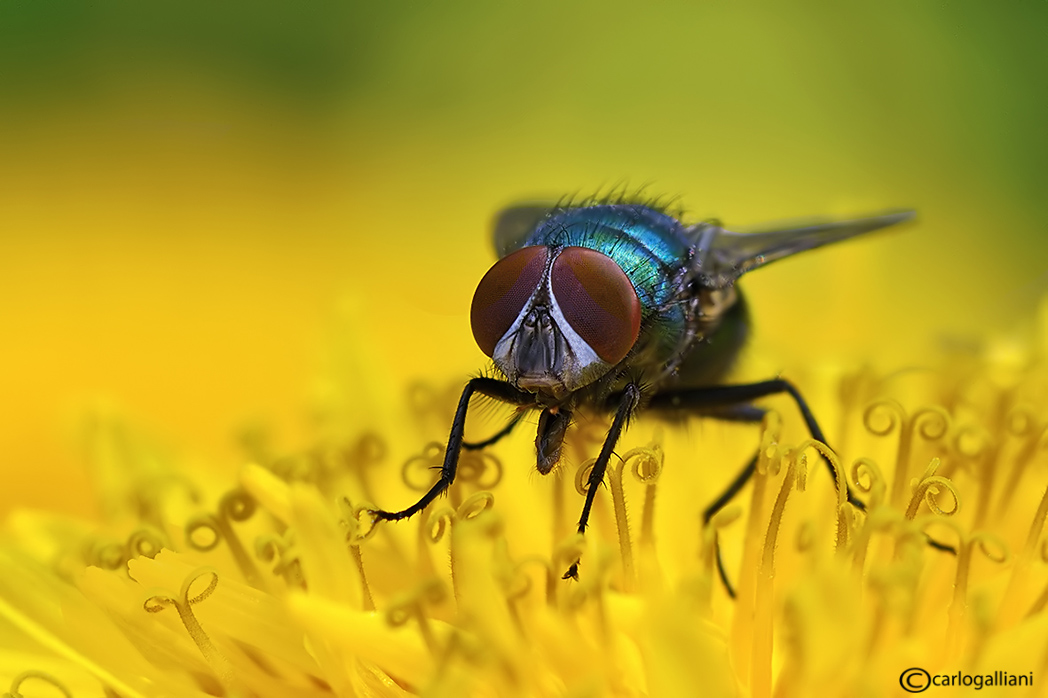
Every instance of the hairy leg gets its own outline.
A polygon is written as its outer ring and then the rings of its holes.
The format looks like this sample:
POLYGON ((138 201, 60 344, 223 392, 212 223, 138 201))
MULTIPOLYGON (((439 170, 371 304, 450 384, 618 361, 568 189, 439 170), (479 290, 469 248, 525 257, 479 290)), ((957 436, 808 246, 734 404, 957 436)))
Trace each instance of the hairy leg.
POLYGON ((463 447, 463 436, 470 399, 475 392, 510 404, 521 405, 534 405, 534 395, 521 390, 507 382, 485 377, 478 377, 470 380, 464 389, 459 402, 451 428, 439 479, 415 504, 403 510, 396 512, 372 509, 371 514, 377 520, 399 520, 407 518, 419 512, 440 495, 444 493, 454 480, 460 452, 463 447))

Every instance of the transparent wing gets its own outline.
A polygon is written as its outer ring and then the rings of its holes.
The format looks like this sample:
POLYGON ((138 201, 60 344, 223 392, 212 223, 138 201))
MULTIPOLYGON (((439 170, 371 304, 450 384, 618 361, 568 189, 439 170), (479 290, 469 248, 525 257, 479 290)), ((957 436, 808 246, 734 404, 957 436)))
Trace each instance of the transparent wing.
POLYGON ((496 215, 493 226, 493 244, 497 255, 500 259, 510 253, 522 247, 524 242, 546 216, 555 208, 554 204, 529 203, 512 206, 504 209, 496 215))
POLYGON ((744 233, 731 232, 710 224, 700 224, 689 231, 697 240, 698 275, 707 286, 722 287, 731 283, 743 274, 779 259, 913 219, 916 212, 906 210, 846 221, 816 223, 760 232, 744 233))

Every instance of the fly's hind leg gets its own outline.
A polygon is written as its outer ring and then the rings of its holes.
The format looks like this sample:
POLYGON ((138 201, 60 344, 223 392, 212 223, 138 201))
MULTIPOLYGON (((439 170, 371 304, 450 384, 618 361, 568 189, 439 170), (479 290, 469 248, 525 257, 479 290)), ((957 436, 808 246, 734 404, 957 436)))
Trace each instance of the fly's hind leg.
MULTIPOLYGON (((777 394, 788 394, 796 404, 812 437, 826 445, 826 439, 805 400, 794 386, 784 379, 774 379, 757 383, 708 387, 658 393, 650 400, 649 407, 659 410, 690 410, 719 420, 760 422, 764 411, 750 404, 753 400, 777 394)), ((707 523, 739 493, 755 472, 759 453, 752 458, 725 490, 703 513, 703 523, 707 523)), ((718 572, 729 595, 734 598, 734 589, 729 582, 718 544, 717 551, 718 572)), ((855 496, 850 487, 846 485, 848 502, 865 512, 865 504, 855 496)), ((928 537, 927 542, 930 547, 946 552, 955 553, 953 548, 928 537)), ((836 485, 836 477, 831 464, 824 459, 836 485)))
MULTIPOLYGON (((617 442, 630 417, 636 409, 640 401, 641 393, 639 387, 631 383, 622 392, 618 397, 618 404, 612 424, 606 437, 601 450, 594 464, 588 479, 586 497, 578 525, 577 531, 580 535, 585 533, 594 499, 598 486, 602 484, 606 469, 617 442)), ((577 579, 579 560, 575 560, 564 575, 563 579, 577 579)))
MULTIPOLYGON (((695 412, 703 416, 724 421, 756 423, 761 421, 766 411, 750 403, 754 400, 766 396, 785 393, 789 394, 797 405, 812 437, 824 443, 826 439, 806 402, 793 385, 781 378, 752 384, 717 386, 664 392, 654 395, 649 406, 654 410, 686 410, 695 412)), ((724 490, 703 512, 704 526, 738 495, 755 473, 759 454, 755 454, 724 490)), ((714 543, 718 573, 728 595, 735 599, 735 591, 727 573, 719 541, 715 536, 714 543)), ((847 495, 849 502, 861 509, 865 509, 864 504, 848 489, 847 495)), ((836 478, 831 465, 826 461, 835 483, 836 478)))
MULTIPOLYGON (((667 409, 690 410, 716 417, 724 409, 747 405, 760 398, 781 394, 788 394, 797 406, 812 438, 826 444, 827 440, 805 400, 794 386, 784 379, 773 379, 756 383, 718 386, 664 392, 654 395, 649 406, 654 409, 667 409)), ((861 510, 865 510, 865 504, 855 497, 850 487, 846 485, 848 501, 861 510)), ((835 482, 836 478, 829 461, 823 458, 835 482)))
POLYGON ((440 495, 444 493, 454 480, 460 452, 464 445, 463 437, 466 416, 471 398, 475 392, 507 403, 521 406, 534 404, 534 396, 513 386, 507 382, 485 377, 478 377, 470 380, 464 389, 455 413, 447 445, 439 479, 414 505, 397 512, 373 510, 369 513, 377 520, 399 520, 407 518, 419 512, 440 495))
MULTIPOLYGON (((703 525, 707 525, 713 517, 728 505, 741 491, 756 472, 759 453, 756 453, 717 498, 703 512, 703 525)), ((759 423, 767 412, 763 409, 749 404, 742 404, 711 410, 703 415, 717 420, 747 423, 759 423)), ((713 542, 718 574, 724 587, 730 598, 736 598, 735 590, 728 576, 719 540, 715 532, 713 542)))
MULTIPOLYGON (((728 505, 739 493, 755 473, 759 454, 755 454, 752 458, 718 497, 718 498, 703 511, 703 525, 707 525, 713 517, 728 505)), ((713 543, 719 576, 730 598, 736 598, 735 590, 728 576, 718 538, 715 531, 713 543)))

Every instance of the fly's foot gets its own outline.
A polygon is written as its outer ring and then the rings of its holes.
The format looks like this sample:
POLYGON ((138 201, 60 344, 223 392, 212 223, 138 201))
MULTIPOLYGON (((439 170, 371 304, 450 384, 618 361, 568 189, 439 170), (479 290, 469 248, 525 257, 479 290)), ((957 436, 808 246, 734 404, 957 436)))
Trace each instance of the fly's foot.
POLYGON ((411 515, 408 510, 397 512, 391 512, 380 510, 370 509, 367 513, 371 516, 373 522, 382 521, 395 521, 407 518, 411 515))

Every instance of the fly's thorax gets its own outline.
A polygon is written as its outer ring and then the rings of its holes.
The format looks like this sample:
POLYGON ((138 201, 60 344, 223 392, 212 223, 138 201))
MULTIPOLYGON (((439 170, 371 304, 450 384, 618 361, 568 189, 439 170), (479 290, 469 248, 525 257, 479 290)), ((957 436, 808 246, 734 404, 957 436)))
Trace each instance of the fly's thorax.
POLYGON ((471 310, 471 322, 476 342, 512 384, 520 388, 559 399, 599 379, 626 357, 640 333, 641 303, 628 277, 614 261, 600 252, 582 247, 531 246, 516 251, 499 260, 482 279, 475 293, 471 310))

